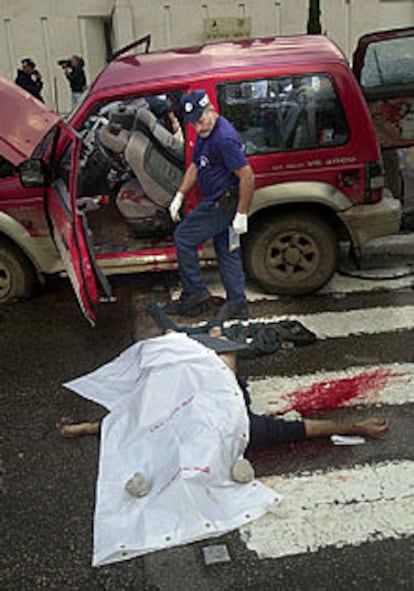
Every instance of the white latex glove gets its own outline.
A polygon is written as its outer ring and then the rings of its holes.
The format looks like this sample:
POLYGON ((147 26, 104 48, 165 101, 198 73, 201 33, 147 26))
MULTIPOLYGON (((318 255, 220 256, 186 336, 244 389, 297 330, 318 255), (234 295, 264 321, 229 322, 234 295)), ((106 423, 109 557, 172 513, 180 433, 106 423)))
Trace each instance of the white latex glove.
POLYGON ((242 234, 247 233, 248 229, 248 218, 247 214, 236 212, 236 213, 233 219, 232 226, 235 232, 239 233, 237 234, 242 234))
POLYGON ((184 194, 181 192, 177 191, 174 197, 169 206, 169 211, 171 218, 173 222, 178 223, 181 219, 180 214, 179 212, 184 200, 184 194))

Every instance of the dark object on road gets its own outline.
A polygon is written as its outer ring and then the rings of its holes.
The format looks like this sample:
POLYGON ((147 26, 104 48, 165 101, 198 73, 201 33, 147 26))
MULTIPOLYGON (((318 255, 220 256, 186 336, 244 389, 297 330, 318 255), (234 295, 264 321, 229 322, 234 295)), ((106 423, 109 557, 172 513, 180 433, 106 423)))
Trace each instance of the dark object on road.
MULTIPOLYGON (((262 323, 258 322, 246 323, 234 323, 230 326, 222 328, 223 335, 229 339, 246 346, 238 352, 240 357, 249 358, 276 352, 284 343, 292 343, 295 347, 315 343, 316 335, 297 321, 287 320, 273 323, 262 323)), ((147 310, 162 331, 173 330, 177 332, 184 332, 190 336, 208 333, 211 328, 218 325, 215 320, 196 326, 178 326, 169 318, 161 304, 156 303, 148 306, 147 310)))
POLYGON ((247 320, 249 315, 248 314, 248 308, 246 304, 235 305, 230 302, 225 302, 220 308, 214 318, 216 324, 221 324, 227 320, 236 319, 247 320))
POLYGON ((248 350, 248 345, 246 344, 227 339, 216 338, 205 333, 189 335, 192 339, 197 341, 205 346, 214 350, 218 354, 230 352, 236 352, 240 354, 248 350))

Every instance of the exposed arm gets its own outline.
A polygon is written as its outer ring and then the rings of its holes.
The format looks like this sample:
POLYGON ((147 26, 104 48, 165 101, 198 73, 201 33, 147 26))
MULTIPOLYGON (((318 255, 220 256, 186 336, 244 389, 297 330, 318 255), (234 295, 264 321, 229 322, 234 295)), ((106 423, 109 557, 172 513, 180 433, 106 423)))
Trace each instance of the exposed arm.
POLYGON ((169 210, 171 218, 177 224, 181 219, 180 211, 185 198, 185 194, 192 188, 195 183, 197 179, 197 168, 194 162, 192 162, 185 172, 183 179, 172 201, 169 206, 169 210))
POLYGON ((251 166, 248 164, 234 171, 240 180, 239 191, 239 199, 238 203, 237 212, 244 214, 248 214, 253 195, 255 183, 254 175, 251 166))
POLYGON ((304 421, 307 438, 329 437, 334 434, 343 435, 364 435, 376 438, 382 438, 386 436, 389 429, 389 423, 382 419, 374 417, 365 420, 351 423, 327 420, 305 419, 304 421))
POLYGON ((179 188, 178 187, 178 192, 185 194, 192 188, 197 180, 197 169, 196 165, 193 161, 187 169, 184 175, 183 179, 179 188))

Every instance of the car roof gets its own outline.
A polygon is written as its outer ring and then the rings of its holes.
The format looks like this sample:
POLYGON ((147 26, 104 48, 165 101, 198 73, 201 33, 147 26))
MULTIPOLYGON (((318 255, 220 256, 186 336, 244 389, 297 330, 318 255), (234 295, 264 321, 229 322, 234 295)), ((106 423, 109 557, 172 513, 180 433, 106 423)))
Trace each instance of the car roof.
POLYGON ((176 78, 183 82, 214 75, 218 76, 222 72, 231 72, 251 70, 253 72, 260 67, 290 66, 294 64, 312 64, 335 61, 346 62, 344 54, 332 40, 322 35, 295 35, 217 43, 199 46, 146 53, 119 57, 109 63, 96 79, 91 88, 91 93, 99 92, 134 83, 142 84, 165 80, 172 82, 176 78))

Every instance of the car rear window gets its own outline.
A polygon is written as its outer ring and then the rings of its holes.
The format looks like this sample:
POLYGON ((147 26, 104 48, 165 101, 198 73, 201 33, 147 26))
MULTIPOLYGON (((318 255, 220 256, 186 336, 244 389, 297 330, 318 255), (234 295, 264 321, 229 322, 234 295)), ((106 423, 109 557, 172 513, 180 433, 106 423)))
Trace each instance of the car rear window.
POLYGON ((217 94, 220 113, 232 123, 241 135, 248 155, 336 146, 346 143, 350 135, 342 106, 331 79, 327 74, 313 74, 315 75, 271 78, 222 83, 217 85, 217 94))
POLYGON ((369 88, 410 84, 414 84, 414 36, 390 39, 374 42, 368 45, 364 57, 361 73, 361 86, 364 88, 369 88))

